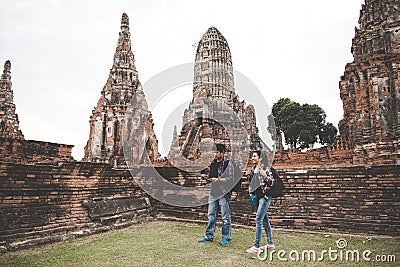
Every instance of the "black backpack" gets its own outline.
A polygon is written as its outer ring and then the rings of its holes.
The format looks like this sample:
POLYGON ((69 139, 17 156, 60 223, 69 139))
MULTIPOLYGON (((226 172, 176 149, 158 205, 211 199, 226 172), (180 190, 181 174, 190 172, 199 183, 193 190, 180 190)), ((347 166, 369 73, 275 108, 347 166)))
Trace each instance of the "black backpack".
POLYGON ((283 183, 283 182, 279 176, 279 175, 278 171, 271 167, 270 169, 271 169, 273 176, 275 180, 273 187, 266 191, 265 194, 266 196, 270 196, 273 198, 279 197, 283 196, 285 187, 283 183))

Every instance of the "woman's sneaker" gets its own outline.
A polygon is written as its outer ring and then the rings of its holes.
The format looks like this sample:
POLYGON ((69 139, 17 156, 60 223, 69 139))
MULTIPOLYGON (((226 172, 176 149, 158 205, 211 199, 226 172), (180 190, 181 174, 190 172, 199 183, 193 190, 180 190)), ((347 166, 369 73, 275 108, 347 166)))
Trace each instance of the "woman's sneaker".
POLYGON ((259 248, 262 249, 275 249, 275 245, 273 244, 269 244, 265 245, 259 248))
POLYGON ((245 251, 248 253, 257 253, 261 251, 261 249, 253 246, 253 247, 250 248, 245 251))

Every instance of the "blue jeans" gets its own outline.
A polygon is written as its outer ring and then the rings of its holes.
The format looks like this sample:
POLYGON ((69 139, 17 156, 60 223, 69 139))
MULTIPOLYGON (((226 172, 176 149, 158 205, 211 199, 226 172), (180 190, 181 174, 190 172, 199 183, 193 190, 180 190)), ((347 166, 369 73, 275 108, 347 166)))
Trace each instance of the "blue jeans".
POLYGON ((258 204, 258 208, 256 216, 256 238, 254 242, 254 246, 258 248, 259 246, 260 248, 260 243, 262 235, 262 225, 264 228, 267 236, 268 244, 273 244, 273 240, 272 231, 267 212, 271 202, 271 196, 267 197, 269 198, 264 197, 259 199, 258 204))
POLYGON ((230 208, 229 203, 225 197, 223 196, 218 199, 214 199, 211 195, 209 199, 208 210, 208 224, 206 230, 206 238, 210 240, 214 240, 214 234, 216 226, 216 220, 218 213, 218 206, 220 206, 222 218, 222 238, 225 239, 230 240, 231 238, 232 227, 231 220, 230 208))

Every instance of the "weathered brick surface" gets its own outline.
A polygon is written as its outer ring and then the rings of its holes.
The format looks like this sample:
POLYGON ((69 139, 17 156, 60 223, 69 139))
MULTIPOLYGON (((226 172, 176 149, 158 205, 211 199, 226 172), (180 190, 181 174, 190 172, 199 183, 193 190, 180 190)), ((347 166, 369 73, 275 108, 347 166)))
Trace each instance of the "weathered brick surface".
POLYGON ((13 94, 11 78, 11 63, 8 59, 4 65, 4 69, 0 79, 0 137, 20 139, 25 139, 19 127, 19 121, 18 116, 16 113, 16 109, 15 105, 13 101, 13 94))
POLYGON ((154 161, 158 156, 158 142, 153 129, 153 120, 150 112, 148 108, 143 89, 141 85, 135 63, 135 58, 131 48, 131 44, 128 15, 124 13, 121 20, 121 28, 112 66, 106 83, 101 92, 101 96, 92 112, 89 122, 90 126, 89 138, 85 150, 85 155, 83 161, 109 163, 115 166, 125 166, 125 156, 129 154, 129 159, 132 164, 136 164, 144 161, 144 148, 146 145, 146 151, 150 160, 154 161))
POLYGON ((71 156, 73 145, 68 145, 37 141, 19 139, 5 138, 0 137, 0 157, 3 162, 12 162, 25 164, 34 163, 49 163, 53 164, 59 162, 74 161, 72 155, 71 156))
POLYGON ((275 153, 274 162, 273 164, 275 168, 320 168, 324 169, 328 168, 349 167, 354 166, 353 160, 354 152, 347 147, 338 145, 339 141, 338 139, 335 145, 327 147, 323 147, 316 149, 308 151, 302 152, 293 151, 289 150, 282 150, 275 153))
MULTIPOLYGON (((398 189, 400 185, 399 173, 400 167, 392 167, 376 167, 370 168, 356 167, 324 170, 318 169, 309 170, 305 173, 285 170, 279 171, 287 189, 282 201, 273 202, 269 210, 269 214, 272 226, 281 228, 361 234, 400 236, 400 193, 398 189)), ((207 221, 207 207, 203 206, 196 208, 178 208, 166 205, 152 199, 153 206, 159 217, 173 217, 207 221)), ((255 225, 255 210, 251 211, 248 195, 246 191, 246 182, 244 182, 241 191, 236 199, 231 204, 232 219, 234 223, 245 225, 255 225)))
POLYGON ((400 89, 399 71, 400 61, 400 15, 400 1, 388 0, 375 1, 369 0, 362 7, 359 20, 359 28, 355 28, 355 35, 352 42, 351 50, 354 57, 354 61, 346 65, 344 73, 339 83, 340 91, 340 96, 343 102, 344 116, 339 123, 340 137, 354 149, 353 162, 358 165, 395 164, 400 158, 399 140, 400 136, 400 89))
POLYGON ((195 56, 193 86, 193 97, 182 118, 182 127, 179 132, 175 127, 168 157, 168 159, 175 165, 194 163, 200 165, 203 160, 212 158, 214 153, 212 147, 213 143, 222 143, 226 145, 227 150, 235 162, 242 165, 246 164, 247 159, 242 159, 240 152, 251 149, 263 149, 269 153, 271 149, 264 145, 259 135, 259 130, 256 124, 255 110, 253 106, 240 100, 235 87, 231 52, 227 41, 218 29, 211 26, 198 42, 195 56))
POLYGON ((354 60, 346 65, 339 82, 340 97, 343 105, 343 117, 338 126, 340 134, 335 143, 328 148, 305 152, 296 152, 280 151, 276 156, 275 164, 280 167, 289 167, 346 166, 400 165, 400 78, 399 74, 400 62, 400 2, 396 0, 366 0, 360 12, 359 27, 356 27, 351 49, 354 60), (321 163, 317 164, 319 158, 321 163))
POLYGON ((107 225, 107 229, 149 219, 150 213, 150 203, 146 202, 143 194, 127 170, 116 170, 105 164, 85 163, 66 163, 59 165, 40 164, 28 165, 9 163, 1 163, 0 168, 0 241, 6 241, 8 249, 17 249, 31 244, 39 244, 46 241, 42 238, 49 238, 48 240, 57 240, 72 234, 81 235, 80 231, 95 232, 107 225))
MULTIPOLYGON (((0 164, 0 240, 8 250, 18 249, 44 243, 57 241, 73 236, 81 236, 124 226, 151 218, 151 208, 145 199, 146 195, 137 185, 129 171, 114 169, 106 164, 72 162, 58 165, 43 164, 31 165, 4 163, 0 164)), ((311 169, 306 172, 281 170, 281 176, 287 187, 282 203, 274 203, 270 208, 269 213, 273 227, 334 232, 399 236, 400 220, 399 208, 400 204, 399 179, 400 167, 396 166, 367 168, 359 167, 333 169, 311 169)), ((153 214, 162 217, 170 217, 203 220, 207 220, 207 207, 187 208, 169 206, 152 199, 153 214)), ((246 190, 248 182, 244 180, 241 191, 231 205, 233 223, 245 225, 254 225, 255 211, 251 209, 246 190)), ((205 184, 198 173, 183 172, 172 167, 164 168, 160 167, 156 169, 170 181, 187 186, 193 186, 205 184)))

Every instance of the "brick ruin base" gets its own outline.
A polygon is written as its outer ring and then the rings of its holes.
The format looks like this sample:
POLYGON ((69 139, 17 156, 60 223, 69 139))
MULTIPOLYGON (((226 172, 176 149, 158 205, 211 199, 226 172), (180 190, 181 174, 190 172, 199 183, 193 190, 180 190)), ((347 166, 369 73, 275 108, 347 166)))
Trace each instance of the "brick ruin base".
MULTIPOLYGON (((354 167, 335 169, 317 169, 290 171, 280 170, 280 175, 287 188, 283 198, 273 202, 269 209, 269 215, 272 226, 277 228, 352 234, 385 235, 400 237, 400 193, 399 166, 382 166, 373 168, 354 167)), ((207 221, 207 205, 196 208, 181 208, 173 207, 152 199, 153 206, 159 218, 180 218, 207 221)), ((237 224, 255 226, 255 209, 250 206, 248 194, 245 190, 248 183, 244 182, 242 186, 242 190, 231 204, 232 223, 237 224)))
MULTIPOLYGON (((207 207, 187 208, 168 206, 148 197, 136 184, 129 171, 114 169, 108 164, 73 162, 54 165, 48 164, 38 164, 34 165, 10 163, 0 163, 0 251, 10 251, 45 243, 58 241, 126 226, 156 217, 207 221, 207 207)), ((277 228, 357 234, 400 236, 400 192, 399 166, 384 166, 371 168, 357 167, 334 169, 316 169, 291 171, 279 170, 288 189, 281 204, 273 204, 269 210, 272 226, 277 228)), ((242 190, 231 205, 233 224, 254 225, 256 215, 251 210, 248 200, 245 180, 242 190)), ((170 176, 172 180, 181 177, 187 187, 199 183, 199 177, 194 174, 190 177, 170 167, 158 169, 165 175, 170 176)))
POLYGON ((73 145, 69 145, 46 142, 30 140, 7 138, 0 137, 0 157, 1 161, 8 162, 16 162, 25 164, 28 163, 49 163, 53 164, 56 162, 69 161, 73 161, 73 157, 71 155, 73 145))
POLYGON ((354 152, 347 148, 336 149, 333 145, 328 147, 323 147, 303 152, 287 150, 277 151, 274 156, 273 167, 283 169, 290 168, 326 168, 350 167, 354 166, 353 159, 354 152))
POLYGON ((16 250, 40 244, 54 242, 76 237, 83 236, 129 225, 151 219, 151 207, 149 199, 136 184, 128 171, 112 169, 108 164, 86 163, 67 163, 56 165, 45 164, 27 165, 11 163, 0 163, 0 251, 16 250))

